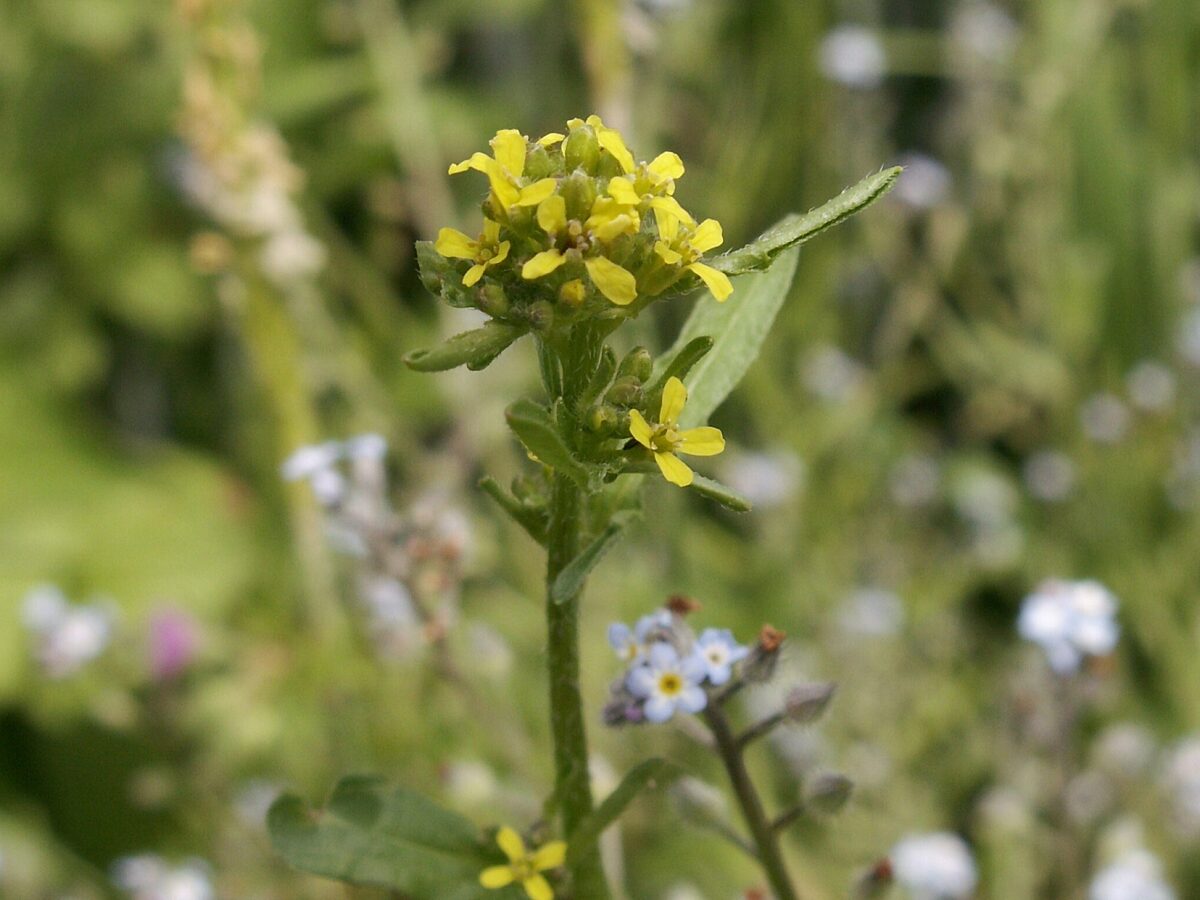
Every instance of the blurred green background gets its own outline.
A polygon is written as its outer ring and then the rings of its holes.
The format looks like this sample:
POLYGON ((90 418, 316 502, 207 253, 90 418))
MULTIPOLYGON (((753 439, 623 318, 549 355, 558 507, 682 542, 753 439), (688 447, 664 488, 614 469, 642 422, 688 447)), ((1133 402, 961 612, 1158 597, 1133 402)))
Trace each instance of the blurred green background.
MULTIPOLYGON (((343 771, 380 772, 485 822, 532 820, 550 784, 541 663, 539 553, 473 489, 478 476, 519 471, 501 409, 536 383, 529 347, 513 349, 486 375, 408 373, 399 356, 461 326, 417 282, 412 244, 447 224, 474 229, 481 183, 443 174, 504 126, 537 136, 594 110, 622 129, 640 159, 673 148, 689 168, 678 192, 686 207, 720 220, 735 247, 789 211, 807 209, 886 163, 909 167, 889 199, 804 248, 793 292, 757 366, 715 419, 732 443, 713 471, 758 500, 756 512, 738 518, 659 484, 650 488, 654 514, 599 569, 585 604, 584 674, 602 785, 646 755, 669 754, 718 784, 719 770, 674 729, 603 730, 597 713, 617 668, 603 636, 610 620, 632 620, 679 591, 705 604, 696 621, 751 637, 765 620, 790 632, 789 673, 840 682, 838 700, 821 728, 788 736, 755 759, 783 804, 813 767, 847 772, 859 790, 840 818, 804 824, 787 847, 807 897, 837 897, 903 834, 951 828, 971 839, 985 898, 1063 897, 1054 834, 1070 832, 1081 884, 1122 840, 1154 850, 1182 898, 1200 896, 1200 761, 1185 754, 1200 724, 1200 11, 1194 0, 1032 0, 993 3, 890 0, 455 0, 93 1, 9 0, 0 31, 0 896, 17 898, 113 896, 112 863, 137 852, 206 860, 218 898, 344 897, 340 888, 286 872, 262 831, 263 803, 282 785, 319 798, 343 771), (385 659, 360 633, 355 563, 325 538, 321 514, 303 485, 285 485, 278 466, 299 445, 371 431, 386 435, 396 509, 431 503, 466 517, 470 532, 448 645, 464 662, 469 696, 439 677, 426 652, 385 659), (1012 627, 1022 596, 1046 576, 1100 578, 1122 600, 1120 650, 1091 680, 1068 785, 1042 727, 1051 690, 1040 659, 1012 627), (27 592, 49 582, 77 603, 102 594, 115 612, 110 644, 68 677, 50 677, 22 612, 27 592), (241 210, 204 180, 224 163, 254 169, 279 190, 241 210), (154 621, 178 615, 196 643, 180 673, 154 667, 154 621), (259 213, 283 229, 275 258, 262 253, 259 213)), ((758 883, 754 866, 684 820, 664 795, 640 800, 611 850, 629 898, 732 897, 758 883)), ((643 343, 665 348, 694 301, 681 299, 639 322, 643 343)))

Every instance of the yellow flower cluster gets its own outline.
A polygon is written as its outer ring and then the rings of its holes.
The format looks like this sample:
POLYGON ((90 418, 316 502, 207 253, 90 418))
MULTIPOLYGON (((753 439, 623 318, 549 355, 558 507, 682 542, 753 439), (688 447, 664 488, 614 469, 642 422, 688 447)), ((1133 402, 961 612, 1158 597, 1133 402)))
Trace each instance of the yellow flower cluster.
POLYGON ((597 292, 612 303, 625 307, 640 297, 662 294, 689 272, 699 278, 720 302, 733 292, 728 276, 700 260, 724 241, 720 224, 712 218, 699 222, 674 199, 675 183, 685 172, 677 154, 665 151, 649 162, 637 163, 619 132, 594 115, 585 120, 570 119, 566 133, 550 133, 533 142, 513 129, 500 130, 491 141, 492 156, 479 152, 449 168, 450 175, 472 170, 485 174, 490 185, 483 230, 477 240, 451 228, 442 228, 433 247, 444 257, 471 261, 461 283, 470 287, 487 275, 498 280, 523 283, 546 280, 562 303, 577 308, 597 292))

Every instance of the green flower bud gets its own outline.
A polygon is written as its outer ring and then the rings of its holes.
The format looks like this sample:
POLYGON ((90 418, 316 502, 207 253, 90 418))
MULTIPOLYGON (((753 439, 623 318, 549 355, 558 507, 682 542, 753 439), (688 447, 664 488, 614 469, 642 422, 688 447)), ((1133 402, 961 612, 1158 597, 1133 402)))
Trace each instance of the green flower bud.
POLYGON ((619 421, 619 416, 615 408, 608 405, 599 405, 592 408, 588 415, 587 421, 589 429, 595 433, 603 435, 610 434, 616 431, 619 421))
POLYGON ((642 395, 641 384, 638 379, 630 375, 626 375, 616 379, 605 395, 606 402, 623 407, 635 406, 640 400, 642 395))
POLYGON ((639 346, 632 349, 622 360, 617 373, 622 376, 633 376, 640 384, 648 380, 651 374, 653 363, 651 355, 647 348, 639 346))
POLYGON ((508 313, 510 305, 506 292, 502 286, 493 282, 488 282, 477 293, 477 307, 482 311, 493 317, 501 317, 508 313))
POLYGON ((555 174, 556 162, 542 145, 534 145, 533 149, 528 154, 524 174, 531 180, 538 180, 555 174))
POLYGON ((818 812, 828 814, 834 814, 841 811, 848 801, 853 790, 853 782, 845 776, 837 773, 824 773, 815 777, 810 784, 806 793, 806 801, 809 807, 818 812))
POLYGON ((554 311, 552 305, 546 301, 536 301, 526 311, 526 316, 532 328, 537 331, 544 331, 550 328, 554 320, 554 311))
POLYGON ((596 186, 592 178, 580 172, 576 171, 562 180, 559 189, 565 201, 567 219, 581 222, 587 219, 590 214, 597 195, 596 186))
POLYGON ((589 174, 594 173, 600 158, 600 146, 594 131, 589 125, 580 125, 570 131, 563 143, 563 153, 566 164, 568 170, 580 169, 589 174))

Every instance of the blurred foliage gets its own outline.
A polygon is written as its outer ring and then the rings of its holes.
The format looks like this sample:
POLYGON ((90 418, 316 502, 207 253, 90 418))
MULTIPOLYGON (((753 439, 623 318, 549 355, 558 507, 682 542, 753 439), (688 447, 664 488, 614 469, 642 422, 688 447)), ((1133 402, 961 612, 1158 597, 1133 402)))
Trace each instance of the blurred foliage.
MULTIPOLYGON (((416 277, 412 243, 440 225, 470 220, 479 185, 441 174, 502 126, 536 134, 593 109, 624 129, 644 157, 669 146, 688 164, 681 201, 722 221, 730 247, 887 163, 910 165, 893 196, 853 223, 804 246, 793 291, 757 364, 714 420, 733 441, 722 479, 758 497, 758 511, 740 517, 655 485, 655 512, 601 562, 585 610, 584 693, 597 711, 615 669, 602 634, 609 620, 631 620, 678 591, 702 600, 702 620, 749 638, 765 620, 789 631, 796 675, 839 681, 839 698, 823 726, 800 735, 786 759, 845 770, 860 786, 846 812, 827 827, 804 822, 788 848, 807 897, 834 897, 908 830, 957 829, 972 838, 982 870, 981 897, 1044 897, 1055 862, 1054 756, 1031 723, 1049 693, 1039 659, 1012 629, 1020 598, 1044 576, 1099 577, 1122 599, 1123 644, 1090 699, 1078 739, 1082 766, 1116 722, 1145 728, 1158 749, 1148 772, 1107 782, 1105 802, 1072 825, 1089 871, 1098 867, 1106 828, 1136 818, 1184 897, 1200 894, 1200 849, 1170 824, 1164 749, 1200 728, 1200 393, 1200 132, 1200 6, 1190 0, 1041 0, 1037 2, 498 0, 279 0, 247 4, 264 55, 251 112, 278 127, 306 180, 298 203, 328 262, 300 299, 257 286, 275 319, 249 320, 238 296, 200 260, 196 239, 215 228, 180 186, 188 149, 177 134, 191 34, 169 4, 32 0, 0 18, 0 856, 0 891, 9 897, 106 896, 114 857, 144 850, 210 860, 221 897, 342 897, 320 880, 289 874, 267 845, 255 797, 286 784, 315 800, 345 771, 381 772, 482 822, 533 820, 548 782, 536 557, 529 542, 468 489, 481 472, 517 471, 501 409, 531 382, 521 347, 482 377, 463 372, 437 381, 402 369, 400 355, 464 324, 439 317, 416 277), (281 485, 277 466, 296 444, 288 413, 310 412, 313 440, 374 429, 389 436, 402 507, 432 484, 470 511, 474 546, 451 650, 464 660, 473 700, 418 661, 382 666, 346 622, 351 567, 329 563, 310 499, 281 485), (49 682, 37 673, 21 623, 21 597, 36 583, 56 582, 73 597, 110 595, 120 608, 117 644, 78 677, 49 682), (146 617, 166 603, 194 614, 205 636, 200 660, 182 679, 156 682, 146 664, 146 617), (856 87, 821 74, 831 28, 865 25, 883 48, 883 72, 856 87), (482 627, 514 650, 512 670, 489 669, 476 644, 482 627), (1155 402, 1145 360, 1166 371, 1169 397, 1155 402)), ((682 880, 724 898, 755 883, 752 865, 651 797, 624 819, 628 897, 659 897, 682 880)), ((682 735, 663 729, 602 731, 594 743, 616 771, 663 754, 716 781, 718 774, 682 735)), ((644 326, 643 342, 668 347, 691 304, 685 300, 644 326)), ((775 776, 781 803, 800 791, 787 766, 775 776)))

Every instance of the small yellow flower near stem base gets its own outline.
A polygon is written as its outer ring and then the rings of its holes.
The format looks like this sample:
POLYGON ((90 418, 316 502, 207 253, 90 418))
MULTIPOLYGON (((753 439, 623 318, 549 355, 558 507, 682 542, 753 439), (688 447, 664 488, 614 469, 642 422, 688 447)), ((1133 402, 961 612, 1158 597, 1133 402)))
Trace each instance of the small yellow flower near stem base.
POLYGON ((563 865, 566 852, 566 843, 560 840, 550 842, 532 852, 528 851, 521 836, 511 827, 506 826, 499 829, 496 840, 508 860, 508 864, 488 867, 481 872, 479 880, 482 886, 489 889, 499 889, 518 882, 524 889, 530 900, 553 900, 554 894, 550 884, 540 873, 563 865))
POLYGON ((707 219, 695 226, 680 221, 679 217, 664 209, 655 206, 654 210, 661 239, 655 245, 655 252, 667 265, 681 265, 698 276, 705 284, 718 302, 723 302, 734 291, 727 274, 698 261, 699 257, 723 243, 723 232, 717 220, 707 219))
POLYGON ((638 410, 630 410, 630 434, 637 442, 651 451, 659 468, 666 480, 680 487, 686 487, 692 483, 694 474, 688 465, 678 458, 679 453, 698 456, 712 456, 723 452, 725 444, 721 430, 708 426, 682 430, 676 427, 687 398, 686 386, 676 377, 672 376, 664 387, 658 424, 651 426, 638 410))
POLYGON ((509 241, 499 241, 500 224, 485 218, 483 231, 478 240, 473 240, 460 231, 450 228, 441 228, 434 244, 435 250, 444 257, 472 260, 475 264, 463 275, 462 284, 469 287, 477 283, 488 268, 504 261, 507 257, 511 246, 509 241))

